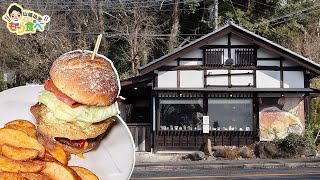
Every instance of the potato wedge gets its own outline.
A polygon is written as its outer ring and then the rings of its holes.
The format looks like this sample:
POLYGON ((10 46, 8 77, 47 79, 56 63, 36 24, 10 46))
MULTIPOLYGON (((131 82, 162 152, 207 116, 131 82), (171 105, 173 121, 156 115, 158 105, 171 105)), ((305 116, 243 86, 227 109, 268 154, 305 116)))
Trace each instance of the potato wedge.
POLYGON ((82 179, 83 180, 99 180, 99 178, 93 173, 89 170, 83 167, 75 166, 70 166, 82 179))
POLYGON ((9 122, 4 125, 5 128, 7 125, 16 125, 24 127, 28 127, 36 129, 34 128, 36 128, 34 124, 27 120, 20 119, 14 120, 9 122))
POLYGON ((6 125, 4 128, 19 130, 26 133, 27 134, 31 137, 36 139, 36 129, 34 128, 29 127, 25 127, 14 124, 8 124, 10 125, 6 125))
POLYGON ((71 155, 70 152, 65 151, 67 156, 67 159, 70 160, 71 159, 71 155))
POLYGON ((43 174, 39 173, 33 173, 23 172, 18 174, 22 175, 21 176, 29 180, 52 180, 52 179, 43 174))
POLYGON ((46 151, 50 153, 52 157, 53 157, 57 160, 64 165, 67 165, 68 161, 68 157, 66 153, 62 147, 60 145, 56 144, 56 146, 54 150, 53 151, 47 148, 46 147, 46 151))
POLYGON ((27 178, 26 178, 21 175, 17 173, 7 172, 0 172, 0 179, 3 180, 27 180, 27 178))
POLYGON ((19 161, 13 160, 2 155, 0 155, 0 169, 1 171, 12 172, 38 172, 45 168, 45 163, 41 162, 23 161, 19 161))
POLYGON ((1 153, 5 156, 14 160, 18 160, 22 161, 31 160, 35 158, 39 155, 39 151, 34 149, 25 148, 12 146, 10 145, 5 144, 1 146, 1 153))
POLYGON ((39 151, 39 157, 43 157, 45 152, 45 149, 43 145, 41 144, 35 139, 31 137, 25 133, 21 131, 17 130, 4 128, 0 128, 0 145, 7 144, 12 146, 26 148, 35 149, 39 151))
POLYGON ((67 166, 60 164, 62 163, 56 162, 46 162, 46 166, 45 167, 41 172, 43 174, 47 176, 52 179, 57 180, 81 180, 81 178, 74 170, 67 166))
POLYGON ((49 152, 45 152, 45 153, 44 157, 40 159, 41 161, 50 162, 58 162, 58 160, 53 157, 49 152))

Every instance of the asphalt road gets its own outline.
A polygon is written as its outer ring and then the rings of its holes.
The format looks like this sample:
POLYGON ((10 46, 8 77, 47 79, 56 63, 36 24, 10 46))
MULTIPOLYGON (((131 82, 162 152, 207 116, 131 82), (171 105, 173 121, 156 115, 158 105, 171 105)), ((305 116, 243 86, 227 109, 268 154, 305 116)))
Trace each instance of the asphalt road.
POLYGON ((320 179, 320 167, 314 168, 304 168, 298 167, 300 168, 286 168, 264 169, 216 169, 212 170, 204 169, 203 170, 199 169, 193 169, 195 170, 190 169, 186 170, 185 169, 181 170, 178 169, 173 171, 171 170, 147 171, 134 171, 132 175, 131 180, 169 180, 167 179, 174 180, 193 180, 216 179, 244 179, 248 180, 263 179, 271 180, 278 179, 296 179, 300 180, 313 179, 320 179))

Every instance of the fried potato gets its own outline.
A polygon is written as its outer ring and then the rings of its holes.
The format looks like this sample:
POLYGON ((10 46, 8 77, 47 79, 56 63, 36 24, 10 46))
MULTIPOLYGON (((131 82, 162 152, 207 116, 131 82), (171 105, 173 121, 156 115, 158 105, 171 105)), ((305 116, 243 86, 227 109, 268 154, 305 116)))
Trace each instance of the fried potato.
POLYGON ((66 152, 64 150, 60 145, 56 144, 56 146, 54 150, 53 151, 48 148, 46 148, 46 151, 50 153, 50 155, 56 159, 57 160, 64 165, 67 165, 68 161, 68 156, 66 152))
POLYGON ((83 167, 75 166, 70 166, 82 179, 83 180, 99 180, 99 178, 93 173, 89 170, 83 167))
POLYGON ((36 128, 34 124, 27 120, 19 119, 15 120, 9 122, 4 125, 4 127, 8 126, 9 125, 15 125, 23 127, 28 127, 36 129, 34 128, 36 128))
POLYGON ((40 159, 41 161, 50 162, 57 162, 58 160, 53 157, 50 153, 46 151, 44 157, 40 159))
POLYGON ((29 127, 25 127, 14 124, 11 124, 4 127, 5 128, 19 130, 27 134, 31 137, 35 139, 36 139, 36 129, 29 127))
POLYGON ((27 178, 25 178, 21 175, 17 173, 7 172, 0 172, 0 179, 3 180, 27 180, 27 178))
POLYGON ((22 175, 21 176, 29 180, 52 180, 52 179, 43 174, 39 173, 34 173, 22 172, 18 174, 22 175))
POLYGON ((37 157, 39 153, 39 151, 34 149, 25 148, 12 146, 10 145, 5 144, 1 146, 1 153, 5 156, 14 160, 20 160, 22 161, 31 160, 37 157))
POLYGON ((60 145, 56 145, 55 149, 51 146, 46 147, 46 144, 42 145, 36 137, 36 127, 31 122, 24 120, 14 120, 6 124, 4 128, 0 128, 0 180, 4 179, 27 180, 79 180, 98 180, 97 176, 89 170, 85 168, 76 166, 67 166, 68 160, 71 158, 70 153, 66 152, 60 145))
POLYGON ((11 121, 4 125, 4 128, 14 129, 19 130, 24 132, 30 136, 34 138, 36 138, 36 126, 32 123, 26 120, 19 119, 17 120, 11 121))
POLYGON ((6 157, 2 155, 0 155, 0 170, 8 172, 38 172, 45 168, 45 163, 41 162, 23 161, 17 161, 6 157))
POLYGON ((70 152, 66 151, 65 152, 67 156, 67 159, 70 160, 71 156, 70 152))
POLYGON ((12 129, 1 128, 0 131, 0 145, 7 144, 12 146, 25 148, 34 149, 39 151, 39 157, 43 157, 45 152, 45 149, 43 145, 41 144, 35 139, 31 137, 25 133, 21 131, 12 129))
POLYGON ((41 173, 53 179, 54 180, 81 180, 81 178, 74 170, 67 166, 60 164, 62 163, 56 162, 46 162, 45 168, 41 171, 41 173))

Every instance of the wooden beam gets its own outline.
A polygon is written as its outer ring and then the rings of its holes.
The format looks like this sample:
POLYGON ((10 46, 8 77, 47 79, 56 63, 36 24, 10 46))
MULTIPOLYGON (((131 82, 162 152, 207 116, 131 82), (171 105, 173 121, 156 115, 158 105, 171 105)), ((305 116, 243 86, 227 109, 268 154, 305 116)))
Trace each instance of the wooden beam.
POLYGON ((154 63, 145 68, 140 70, 140 75, 143 75, 168 63, 175 59, 179 58, 183 55, 193 50, 199 49, 201 47, 208 44, 209 43, 216 39, 224 36, 228 34, 231 30, 230 28, 226 28, 226 29, 220 31, 216 33, 211 35, 206 38, 180 50, 176 52, 169 55, 168 56, 168 57, 162 59, 157 62, 154 63))
POLYGON ((280 48, 274 45, 267 43, 263 40, 256 37, 250 34, 246 33, 239 29, 234 27, 231 27, 231 32, 243 38, 247 39, 260 46, 270 51, 271 52, 278 54, 286 59, 291 60, 291 61, 300 65, 310 70, 316 72, 314 73, 320 74, 320 68, 315 65, 308 62, 303 59, 280 48))
POLYGON ((225 49, 229 48, 233 49, 238 48, 254 48, 254 45, 231 45, 231 44, 230 42, 230 46, 228 42, 228 45, 205 45, 200 48, 203 49, 218 49, 220 48, 225 49))
POLYGON ((280 63, 280 88, 283 88, 284 86, 284 77, 283 74, 284 76, 283 66, 283 62, 284 58, 282 57, 281 56, 280 63))

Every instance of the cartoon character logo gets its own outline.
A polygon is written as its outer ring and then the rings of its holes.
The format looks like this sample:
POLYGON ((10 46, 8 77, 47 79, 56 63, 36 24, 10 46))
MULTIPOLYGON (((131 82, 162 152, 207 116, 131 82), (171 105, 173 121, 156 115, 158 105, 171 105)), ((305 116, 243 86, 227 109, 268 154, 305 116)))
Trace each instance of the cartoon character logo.
POLYGON ((27 10, 28 9, 23 9, 20 5, 16 3, 11 3, 6 12, 2 17, 3 20, 7 23, 7 27, 10 32, 15 33, 18 35, 28 34, 32 33, 36 33, 38 31, 43 32, 47 23, 50 22, 50 18, 47 14, 43 16, 33 11, 27 10))
POLYGON ((20 21, 22 17, 22 9, 16 5, 12 5, 14 6, 11 6, 9 10, 9 14, 11 18, 16 26, 19 26, 20 21))

